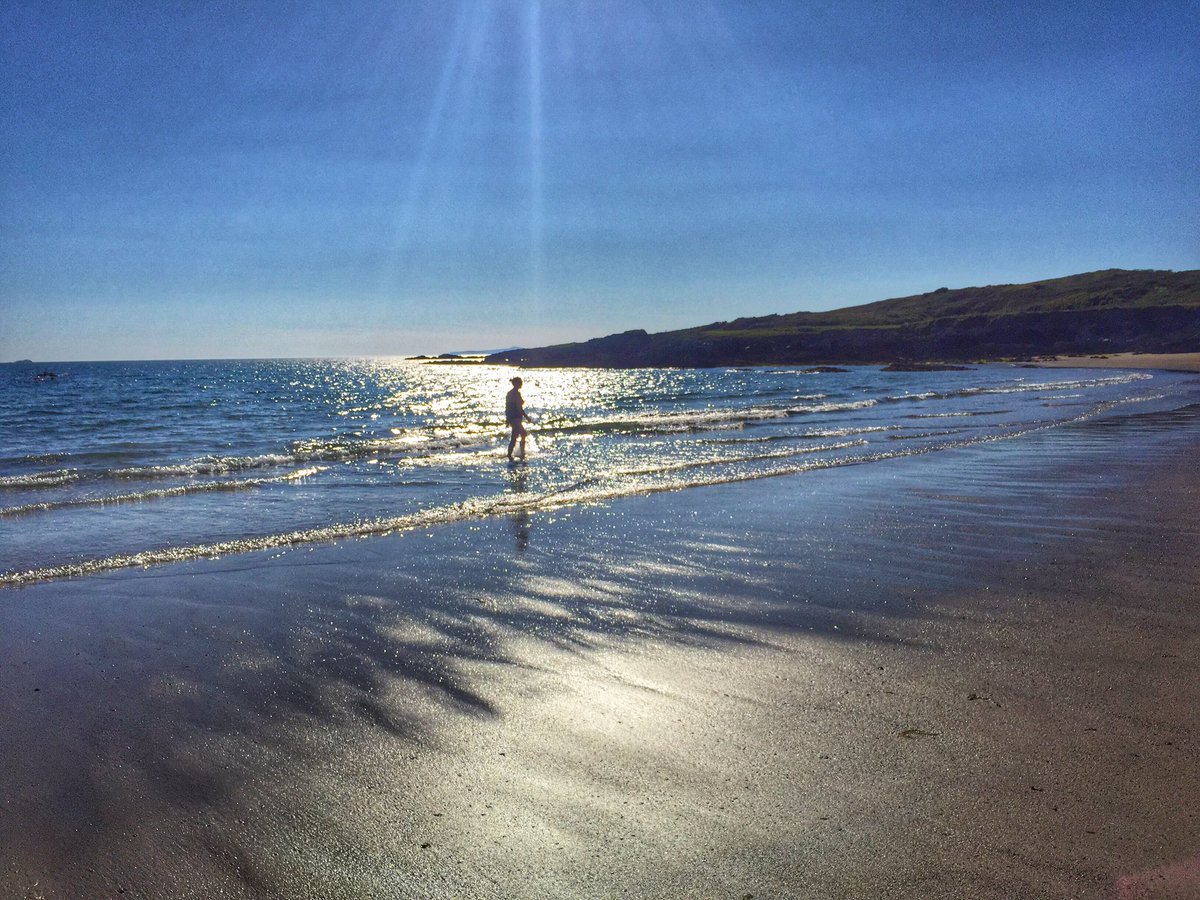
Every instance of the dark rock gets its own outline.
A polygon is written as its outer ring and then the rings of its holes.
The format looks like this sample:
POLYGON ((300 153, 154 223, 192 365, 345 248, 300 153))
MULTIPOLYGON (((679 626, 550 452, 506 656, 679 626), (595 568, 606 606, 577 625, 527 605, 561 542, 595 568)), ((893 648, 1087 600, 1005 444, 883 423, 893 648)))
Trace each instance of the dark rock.
POLYGON ((892 362, 881 370, 887 372, 918 372, 941 371, 970 371, 970 367, 954 364, 934 362, 892 362))

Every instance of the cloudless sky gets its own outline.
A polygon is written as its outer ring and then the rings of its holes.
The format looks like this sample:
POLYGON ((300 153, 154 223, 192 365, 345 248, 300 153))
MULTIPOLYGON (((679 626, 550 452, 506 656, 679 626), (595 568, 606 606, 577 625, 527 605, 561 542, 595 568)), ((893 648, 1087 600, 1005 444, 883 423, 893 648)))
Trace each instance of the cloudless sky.
POLYGON ((0 13, 0 360, 409 354, 538 345, 641 327, 656 331, 748 315, 833 308, 950 286, 1020 282, 1107 268, 1200 268, 1200 2, 804 2, 658 2, 654 0, 410 0, 54 3, 7 0, 0 13))

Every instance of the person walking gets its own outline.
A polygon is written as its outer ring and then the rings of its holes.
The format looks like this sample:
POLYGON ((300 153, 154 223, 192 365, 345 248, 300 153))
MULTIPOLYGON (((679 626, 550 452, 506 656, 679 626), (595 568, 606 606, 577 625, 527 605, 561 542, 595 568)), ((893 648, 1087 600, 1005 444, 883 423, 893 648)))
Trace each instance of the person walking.
POLYGON ((527 421, 531 421, 524 409, 524 400, 520 392, 523 382, 520 377, 515 377, 510 380, 513 386, 506 396, 506 411, 505 416, 507 425, 511 428, 511 436, 507 452, 508 460, 513 461, 514 449, 519 441, 519 459, 525 459, 527 432, 523 423, 527 421))

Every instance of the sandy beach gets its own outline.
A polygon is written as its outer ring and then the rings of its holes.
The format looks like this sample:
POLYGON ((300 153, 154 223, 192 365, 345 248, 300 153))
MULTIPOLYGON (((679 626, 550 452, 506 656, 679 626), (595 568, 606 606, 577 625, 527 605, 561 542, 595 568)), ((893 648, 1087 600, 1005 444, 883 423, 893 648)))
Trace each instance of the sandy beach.
POLYGON ((1199 3, 1044 4, 713 2, 54 2, 17 0, 0 7, 0 224, 0 900, 1200 900, 1200 170, 1195 165, 1199 3))
POLYGON ((1049 434, 1039 471, 1014 471, 1004 444, 862 468, 727 485, 278 553, 242 556, 9 589, 0 594, 0 763, 6 784, 0 815, 0 895, 8 897, 1051 897, 1200 897, 1200 588, 1196 413, 1080 427, 1066 448, 1049 434))
POLYGON ((1194 372, 1200 372, 1200 352, 1192 353, 1149 354, 1133 353, 1122 353, 1103 355, 1060 357, 1048 360, 1039 360, 1035 365, 1051 368, 1114 368, 1155 369, 1194 372))

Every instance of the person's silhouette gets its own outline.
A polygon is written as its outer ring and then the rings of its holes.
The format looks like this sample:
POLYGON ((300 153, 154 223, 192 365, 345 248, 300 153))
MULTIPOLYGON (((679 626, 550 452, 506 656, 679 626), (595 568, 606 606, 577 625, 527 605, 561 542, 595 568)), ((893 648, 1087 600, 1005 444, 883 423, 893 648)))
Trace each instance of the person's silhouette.
POLYGON ((530 420, 524 409, 524 401, 520 392, 523 382, 520 377, 515 377, 510 380, 513 386, 506 396, 506 423, 511 429, 511 436, 507 452, 508 459, 512 461, 515 446, 520 442, 519 455, 521 459, 525 458, 527 432, 522 422, 530 420))

